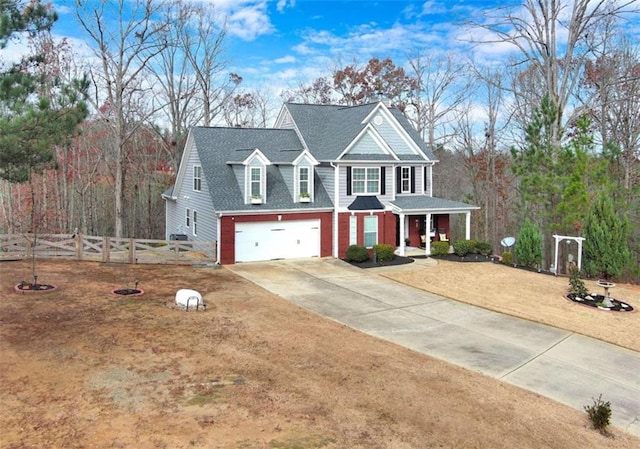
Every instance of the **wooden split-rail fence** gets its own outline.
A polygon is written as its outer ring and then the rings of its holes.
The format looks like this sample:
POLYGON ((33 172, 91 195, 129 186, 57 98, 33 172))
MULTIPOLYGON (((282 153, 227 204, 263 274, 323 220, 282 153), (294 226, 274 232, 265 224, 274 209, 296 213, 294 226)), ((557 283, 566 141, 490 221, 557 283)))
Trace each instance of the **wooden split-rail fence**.
POLYGON ((216 242, 176 241, 91 236, 80 234, 43 234, 39 235, 27 234, 0 234, 0 260, 11 260, 28 258, 33 257, 47 259, 64 259, 120 263, 185 264, 216 263, 217 246, 216 242))

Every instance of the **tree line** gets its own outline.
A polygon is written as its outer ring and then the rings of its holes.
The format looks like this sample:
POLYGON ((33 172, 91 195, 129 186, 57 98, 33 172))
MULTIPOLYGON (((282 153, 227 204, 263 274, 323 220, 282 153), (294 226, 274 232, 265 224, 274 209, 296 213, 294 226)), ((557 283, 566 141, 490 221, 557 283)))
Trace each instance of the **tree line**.
MULTIPOLYGON (((631 1, 527 0, 490 10, 464 24, 469 52, 476 45, 508 45, 517 50, 502 65, 483 64, 433 49, 409 50, 402 61, 383 56, 327 67, 325 75, 309 82, 302 80, 279 93, 279 101, 353 105, 383 100, 404 113, 438 157, 434 195, 480 205, 472 220, 474 237, 490 242, 498 253, 502 237, 517 236, 526 222, 543 235, 540 264, 548 267, 553 257, 553 234, 579 235, 610 218, 594 218, 594 204, 609 200, 622 229, 614 231, 624 246, 622 276, 640 280, 640 54, 638 44, 625 34, 628 18, 638 14, 631 1)), ((269 87, 245 89, 241 74, 229 73, 225 51, 226 19, 211 5, 177 1, 125 0, 75 1, 76 19, 92 54, 80 61, 67 41, 54 41, 50 30, 57 17, 51 7, 36 1, 1 1, 0 46, 6 47, 12 38, 27 37, 32 52, 0 74, 0 160, 2 228, 11 232, 26 232, 35 228, 52 232, 80 231, 95 234, 155 238, 164 236, 164 206, 159 194, 173 182, 189 127, 196 125, 266 126, 277 105, 269 87)), ((563 246, 565 254, 576 250, 563 246)))

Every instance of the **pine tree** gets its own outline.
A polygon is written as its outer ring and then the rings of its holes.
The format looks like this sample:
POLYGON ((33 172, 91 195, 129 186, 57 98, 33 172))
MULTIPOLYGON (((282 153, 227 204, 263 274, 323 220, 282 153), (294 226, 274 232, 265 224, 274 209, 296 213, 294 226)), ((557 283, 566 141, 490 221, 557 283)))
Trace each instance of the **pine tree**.
MULTIPOLYGON (((28 181, 33 173, 55 166, 55 155, 54 146, 65 143, 69 137, 73 135, 77 126, 87 116, 87 108, 83 101, 87 86, 86 80, 65 82, 58 77, 51 77, 41 67, 47 63, 41 47, 39 53, 27 56, 0 73, 0 164, 0 178, 17 183, 28 181)), ((50 7, 38 1, 24 3, 17 1, 0 0, 0 48, 5 48, 13 38, 26 35, 32 38, 40 34, 49 32, 57 17, 50 7)))
POLYGON ((514 249, 518 262, 527 267, 534 267, 539 266, 542 260, 542 236, 537 226, 527 219, 524 223, 520 230, 514 249))
POLYGON ((613 203, 607 192, 601 192, 596 198, 591 207, 583 231, 585 239, 583 249, 585 258, 584 262, 585 270, 589 275, 602 277, 606 279, 620 275, 631 259, 631 254, 627 245, 627 241, 629 230, 628 220, 616 214, 613 203))

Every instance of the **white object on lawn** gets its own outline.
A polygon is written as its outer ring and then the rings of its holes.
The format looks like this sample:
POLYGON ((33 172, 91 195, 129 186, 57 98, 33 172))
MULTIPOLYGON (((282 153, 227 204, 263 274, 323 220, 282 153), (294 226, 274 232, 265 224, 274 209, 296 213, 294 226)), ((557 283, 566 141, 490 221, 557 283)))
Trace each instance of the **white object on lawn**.
POLYGON ((194 290, 190 289, 181 289, 177 291, 175 299, 176 304, 186 308, 186 309, 193 308, 197 310, 200 307, 204 306, 202 295, 198 292, 194 290))

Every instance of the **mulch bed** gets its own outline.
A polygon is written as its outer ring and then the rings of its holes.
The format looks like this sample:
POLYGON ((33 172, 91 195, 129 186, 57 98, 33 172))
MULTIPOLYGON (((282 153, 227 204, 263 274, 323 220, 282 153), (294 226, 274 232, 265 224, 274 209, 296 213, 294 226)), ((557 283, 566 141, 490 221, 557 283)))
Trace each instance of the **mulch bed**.
POLYGON ((494 260, 491 257, 479 254, 469 254, 463 257, 459 256, 455 253, 451 253, 443 256, 429 256, 439 260, 443 260, 457 262, 490 262, 494 260))
POLYGON ((354 266, 365 269, 370 268, 380 267, 401 265, 415 262, 413 258, 401 256, 396 256, 393 260, 387 261, 378 261, 374 262, 372 258, 368 260, 363 262, 357 262, 344 260, 354 266))
POLYGON ((593 294, 585 295, 582 297, 572 293, 565 296, 571 301, 578 304, 588 306, 602 310, 608 311, 629 312, 635 311, 633 307, 625 302, 610 298, 612 305, 608 307, 604 302, 605 298, 605 295, 593 294))

